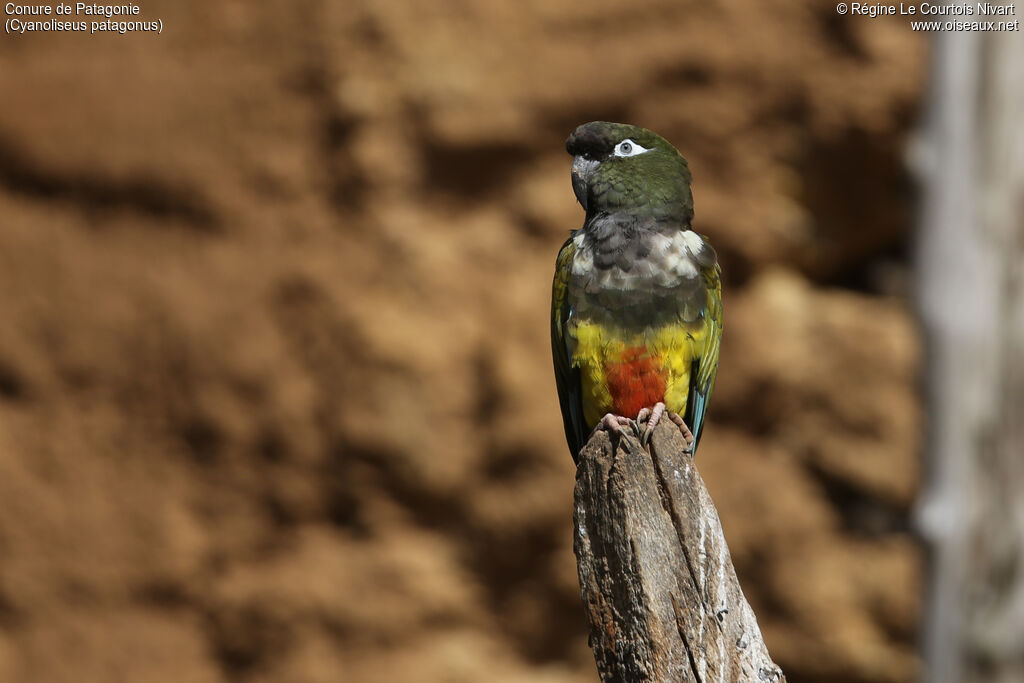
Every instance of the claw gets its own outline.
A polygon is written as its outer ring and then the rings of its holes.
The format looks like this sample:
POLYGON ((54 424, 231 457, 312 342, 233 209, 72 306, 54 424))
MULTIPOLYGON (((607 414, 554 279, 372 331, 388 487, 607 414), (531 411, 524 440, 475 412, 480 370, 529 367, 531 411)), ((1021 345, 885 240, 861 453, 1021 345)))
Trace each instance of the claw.
POLYGON ((592 432, 591 436, 598 431, 603 429, 613 435, 621 438, 625 437, 627 440, 627 447, 631 445, 629 441, 631 436, 641 437, 641 431, 639 426, 635 420, 622 416, 615 415, 611 413, 606 413, 592 432))
POLYGON ((603 429, 612 434, 621 434, 623 426, 632 428, 636 424, 632 419, 622 416, 615 415, 611 413, 607 413, 602 418, 594 430, 594 434, 599 430, 603 429))
POLYGON ((657 402, 652 409, 645 408, 640 411, 637 418, 638 422, 646 421, 647 425, 640 438, 641 444, 645 446, 649 443, 655 428, 663 416, 667 414, 668 418, 677 425, 687 445, 683 452, 692 453, 694 444, 694 436, 679 414, 667 410, 666 405, 662 402, 657 402))
POLYGON ((641 437, 641 443, 645 446, 649 443, 655 428, 666 410, 666 405, 662 402, 657 402, 652 409, 643 408, 638 416, 638 422, 641 418, 641 415, 646 419, 647 425, 641 437))
POLYGON ((692 454, 695 446, 695 438, 691 431, 685 423, 682 417, 676 413, 670 412, 668 414, 671 421, 678 426, 687 445, 684 451, 685 453, 692 454))

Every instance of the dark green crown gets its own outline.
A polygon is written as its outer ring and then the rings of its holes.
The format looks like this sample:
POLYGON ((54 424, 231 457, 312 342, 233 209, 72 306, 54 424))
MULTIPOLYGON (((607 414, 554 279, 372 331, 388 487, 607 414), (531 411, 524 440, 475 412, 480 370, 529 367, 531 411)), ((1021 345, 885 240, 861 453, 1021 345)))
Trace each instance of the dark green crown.
MULTIPOLYGON (((566 150, 574 156, 574 188, 589 217, 598 213, 625 213, 653 216, 660 219, 677 219, 688 226, 693 218, 693 202, 690 188, 691 176, 686 160, 670 143, 652 131, 636 126, 618 123, 596 121, 581 125, 570 135, 566 143, 566 150), (650 150, 633 156, 622 156, 620 145, 626 140, 650 150)), ((634 153, 637 147, 629 145, 634 153)))

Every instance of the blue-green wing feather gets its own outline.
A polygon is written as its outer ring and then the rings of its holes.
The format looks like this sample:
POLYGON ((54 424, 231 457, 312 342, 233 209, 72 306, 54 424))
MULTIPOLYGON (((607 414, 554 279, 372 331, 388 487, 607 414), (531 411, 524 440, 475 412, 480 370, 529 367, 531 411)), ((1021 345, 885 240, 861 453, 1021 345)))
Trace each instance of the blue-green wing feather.
POLYGON ((572 262, 576 249, 571 237, 563 245, 558 254, 552 290, 551 330, 552 352, 556 382, 565 433, 571 454, 575 462, 587 438, 587 430, 583 414, 581 379, 579 369, 572 366, 569 349, 565 337, 566 326, 570 316, 570 309, 567 294, 572 262))
POLYGON ((694 361, 691 371, 690 387, 684 420, 691 430, 695 438, 694 449, 695 453, 702 434, 709 400, 714 387, 717 372, 722 331, 722 304, 720 268, 716 262, 702 269, 702 273, 707 291, 707 305, 703 313, 705 323, 707 327, 706 344, 699 358, 694 361))

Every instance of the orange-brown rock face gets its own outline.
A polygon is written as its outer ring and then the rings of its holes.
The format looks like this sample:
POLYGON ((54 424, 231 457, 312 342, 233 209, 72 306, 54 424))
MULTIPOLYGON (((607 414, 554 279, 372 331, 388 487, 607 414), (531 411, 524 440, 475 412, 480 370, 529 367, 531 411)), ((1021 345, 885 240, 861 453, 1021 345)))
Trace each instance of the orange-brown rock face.
POLYGON ((571 550, 572 467, 562 434, 547 346, 550 276, 557 247, 583 219, 571 190, 563 139, 579 122, 618 119, 655 129, 687 155, 695 178, 696 227, 711 237, 725 268, 726 341, 699 464, 717 502, 736 564, 774 657, 793 681, 912 681, 920 557, 908 534, 907 511, 916 487, 919 410, 914 381, 920 346, 902 294, 910 202, 901 160, 922 85, 924 46, 899 20, 841 18, 811 1, 515 3, 240 2, 143 2, 143 18, 162 18, 163 35, 7 35, 0 43, 0 515, 0 681, 594 682, 571 550))

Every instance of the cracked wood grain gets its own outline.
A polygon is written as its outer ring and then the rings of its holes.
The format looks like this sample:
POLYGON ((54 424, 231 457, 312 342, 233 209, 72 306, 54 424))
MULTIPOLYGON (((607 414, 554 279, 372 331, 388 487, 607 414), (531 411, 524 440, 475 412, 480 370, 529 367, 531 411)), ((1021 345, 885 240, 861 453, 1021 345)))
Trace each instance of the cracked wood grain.
POLYGON ((575 549, 583 603, 591 627, 590 642, 602 681, 609 683, 666 683, 680 681, 711 683, 728 681, 765 683, 786 681, 782 671, 770 658, 753 613, 739 586, 716 509, 676 427, 667 421, 658 426, 647 449, 631 436, 610 438, 604 430, 595 434, 580 454, 575 491, 575 549))

